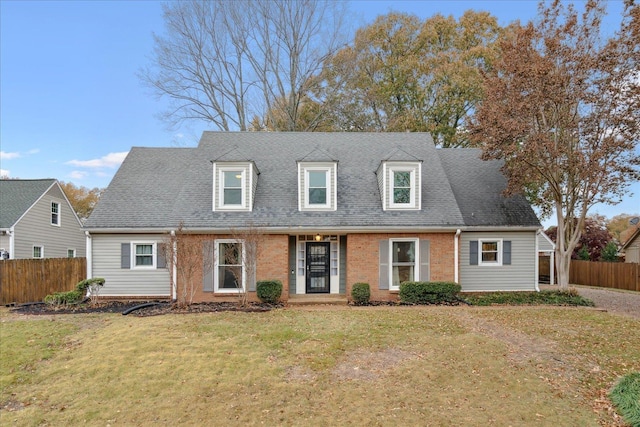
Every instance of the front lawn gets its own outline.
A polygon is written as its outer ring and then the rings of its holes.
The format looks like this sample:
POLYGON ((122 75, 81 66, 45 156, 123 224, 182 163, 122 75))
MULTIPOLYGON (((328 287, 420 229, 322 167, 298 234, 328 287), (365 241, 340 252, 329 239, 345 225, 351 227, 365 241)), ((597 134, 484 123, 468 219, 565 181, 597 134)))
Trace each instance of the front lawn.
POLYGON ((63 315, 42 319, 1 312, 0 401, 2 424, 23 425, 180 425, 546 425, 595 425, 616 422, 606 394, 618 378, 640 368, 640 321, 582 308, 508 307, 429 307, 333 307, 298 309, 281 309, 260 313, 231 312, 169 315, 142 318, 112 314, 85 314, 63 315))

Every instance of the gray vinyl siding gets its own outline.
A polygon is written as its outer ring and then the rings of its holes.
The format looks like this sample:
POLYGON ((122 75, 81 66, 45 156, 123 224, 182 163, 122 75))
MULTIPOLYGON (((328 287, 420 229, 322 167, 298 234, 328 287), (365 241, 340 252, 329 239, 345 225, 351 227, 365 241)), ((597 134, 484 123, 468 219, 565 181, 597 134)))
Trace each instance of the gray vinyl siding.
POLYGON ((257 188, 258 184, 258 179, 259 175, 257 167, 252 163, 250 167, 252 183, 251 188, 249 203, 249 209, 253 211, 253 205, 255 198, 257 188))
POLYGON ((535 269, 536 251, 536 234, 534 230, 529 232, 463 232, 460 239, 460 284, 463 292, 486 291, 535 291, 536 273, 535 269), (480 239, 499 239, 511 242, 511 264, 499 266, 477 265, 470 265, 470 242, 480 239))
POLYGON ((134 235, 130 234, 110 235, 92 234, 92 276, 105 278, 105 285, 100 292, 101 296, 131 297, 158 296, 170 297, 172 292, 169 273, 168 269, 164 268, 148 269, 123 269, 121 265, 121 247, 123 243, 146 241, 154 242, 158 245, 163 242, 163 235, 138 234, 134 235))
POLYGON ((10 249, 10 239, 9 235, 0 235, 0 249, 5 249, 3 250, 9 251, 10 249))
POLYGON ((541 234, 539 234, 538 236, 537 234, 538 246, 538 250, 547 252, 549 251, 553 251, 554 249, 553 245, 541 234))
POLYGON ((34 246, 44 246, 44 258, 66 258, 68 249, 75 249, 77 257, 86 257, 86 242, 85 235, 77 218, 71 207, 67 202, 59 186, 54 185, 36 202, 14 226, 15 238, 14 236, 15 254, 11 254, 12 258, 19 259, 32 258, 34 246), (59 206, 59 226, 51 224, 51 202, 57 202, 59 206))

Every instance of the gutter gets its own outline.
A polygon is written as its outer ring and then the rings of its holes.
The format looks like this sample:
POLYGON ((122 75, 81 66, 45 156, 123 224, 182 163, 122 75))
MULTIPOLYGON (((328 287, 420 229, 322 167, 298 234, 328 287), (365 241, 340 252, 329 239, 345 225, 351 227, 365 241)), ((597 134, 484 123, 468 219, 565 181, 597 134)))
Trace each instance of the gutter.
POLYGON ((457 229, 454 238, 454 282, 459 283, 459 237, 461 233, 461 229, 457 229))

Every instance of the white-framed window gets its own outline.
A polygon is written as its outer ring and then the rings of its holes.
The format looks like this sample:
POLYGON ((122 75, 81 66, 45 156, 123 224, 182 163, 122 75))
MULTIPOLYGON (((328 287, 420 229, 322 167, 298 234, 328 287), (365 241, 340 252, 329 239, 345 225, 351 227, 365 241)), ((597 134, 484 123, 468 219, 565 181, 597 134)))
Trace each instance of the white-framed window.
POLYGON ((57 202, 51 202, 51 225, 61 226, 60 225, 60 204, 57 202))
POLYGON ((70 258, 75 258, 76 256, 76 249, 67 249, 67 257, 70 258))
POLYGON ((243 209, 245 206, 245 171, 241 169, 232 169, 220 168, 220 182, 221 186, 220 191, 220 206, 226 208, 234 208, 243 209))
POLYGON ((131 269, 156 269, 156 242, 131 242, 131 269))
POLYGON ((502 266, 502 239, 479 239, 478 243, 479 250, 478 263, 480 265, 502 266))
POLYGON ((389 182, 389 206, 392 208, 416 208, 416 171, 414 167, 397 167, 390 167, 389 182))
POLYGON ((33 248, 33 258, 36 259, 40 259, 44 258, 44 247, 39 245, 34 245, 33 248))
POLYGON ((337 170, 335 163, 325 163, 321 164, 307 163, 301 163, 299 166, 299 184, 301 189, 299 205, 301 210, 336 210, 336 182, 335 178, 337 170))
POLYGON ((390 269, 390 290, 399 290, 401 283, 407 281, 415 281, 419 276, 419 265, 417 261, 419 258, 419 239, 415 238, 400 238, 389 240, 390 250, 390 257, 389 261, 390 269))
POLYGON ((215 241, 215 259, 216 263, 214 271, 214 292, 227 293, 236 293, 245 288, 246 276, 246 272, 243 263, 245 256, 243 242, 231 239, 220 239, 215 241))

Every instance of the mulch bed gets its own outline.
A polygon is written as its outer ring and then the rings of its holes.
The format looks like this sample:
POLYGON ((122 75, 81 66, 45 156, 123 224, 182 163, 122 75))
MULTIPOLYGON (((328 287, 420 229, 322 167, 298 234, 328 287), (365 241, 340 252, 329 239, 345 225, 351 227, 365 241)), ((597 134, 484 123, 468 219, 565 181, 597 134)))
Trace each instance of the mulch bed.
POLYGON ((174 303, 155 301, 137 301, 133 302, 129 301, 111 301, 107 302, 103 302, 93 305, 86 303, 82 304, 62 306, 58 307, 42 303, 34 303, 21 305, 11 308, 13 312, 21 314, 34 315, 45 315, 91 313, 122 313, 135 307, 150 303, 155 304, 131 311, 128 315, 142 317, 175 313, 200 313, 229 311, 252 312, 264 312, 281 306, 257 303, 251 303, 245 307, 241 307, 237 303, 229 302, 203 303, 193 304, 186 307, 181 307, 174 303))

